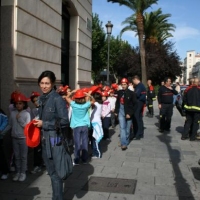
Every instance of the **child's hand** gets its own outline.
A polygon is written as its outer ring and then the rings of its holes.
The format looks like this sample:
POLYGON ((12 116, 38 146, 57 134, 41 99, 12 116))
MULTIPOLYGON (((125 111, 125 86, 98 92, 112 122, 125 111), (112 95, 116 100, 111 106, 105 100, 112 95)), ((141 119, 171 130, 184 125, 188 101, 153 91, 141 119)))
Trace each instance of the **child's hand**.
POLYGON ((16 119, 19 119, 20 118, 20 114, 19 113, 16 115, 16 119))

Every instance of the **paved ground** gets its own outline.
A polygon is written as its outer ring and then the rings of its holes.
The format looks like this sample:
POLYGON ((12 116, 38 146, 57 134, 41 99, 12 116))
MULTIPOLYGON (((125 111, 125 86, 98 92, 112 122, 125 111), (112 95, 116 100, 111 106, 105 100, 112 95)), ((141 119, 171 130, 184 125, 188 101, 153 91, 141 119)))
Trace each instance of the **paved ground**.
MULTIPOLYGON (((150 118, 144 117, 145 131, 145 138, 139 141, 132 141, 126 151, 122 151, 118 145, 118 139, 119 127, 117 126, 115 131, 110 129, 112 142, 103 141, 103 158, 90 161, 88 165, 82 165, 74 167, 74 172, 64 184, 65 192, 65 200, 75 200, 79 199, 88 200, 187 200, 200 200, 200 168, 197 163, 200 156, 200 142, 180 141, 181 134, 183 127, 184 120, 174 107, 174 112, 171 129, 171 133, 159 133, 157 129, 158 121, 156 117, 158 114, 158 109, 155 109, 155 118, 150 118), (91 176, 121 178, 126 179, 136 179, 137 183, 135 191, 135 194, 130 194, 83 191, 81 189, 87 182, 91 176)), ((37 175, 27 174, 28 178, 24 183, 12 182, 12 177, 5 181, 0 181, 0 200, 50 200, 52 193, 50 180, 45 170, 37 175)))

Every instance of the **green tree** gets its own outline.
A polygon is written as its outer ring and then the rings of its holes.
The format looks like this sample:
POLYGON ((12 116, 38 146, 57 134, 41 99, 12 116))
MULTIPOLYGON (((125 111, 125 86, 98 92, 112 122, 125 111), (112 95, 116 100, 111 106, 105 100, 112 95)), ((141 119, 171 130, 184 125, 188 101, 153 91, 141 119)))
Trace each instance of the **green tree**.
POLYGON ((98 15, 97 14, 93 14, 92 19, 92 73, 93 79, 96 79, 97 75, 98 77, 100 73, 106 65, 105 53, 104 50, 106 42, 106 34, 103 28, 102 23, 100 20, 98 15))
POLYGON ((144 36, 144 12, 153 4, 157 3, 158 0, 106 0, 109 2, 116 3, 120 3, 118 4, 126 6, 129 8, 135 13, 136 17, 137 33, 138 33, 139 43, 140 52, 141 62, 142 82, 145 83, 146 83, 147 77, 147 73, 146 75, 147 69, 146 71, 145 55, 144 36))

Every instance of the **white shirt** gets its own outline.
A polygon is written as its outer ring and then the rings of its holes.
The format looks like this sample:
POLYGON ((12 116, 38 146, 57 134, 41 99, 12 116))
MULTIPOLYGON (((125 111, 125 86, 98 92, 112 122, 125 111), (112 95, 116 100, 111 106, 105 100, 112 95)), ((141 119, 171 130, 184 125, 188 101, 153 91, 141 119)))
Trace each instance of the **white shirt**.
POLYGON ((116 97, 112 96, 114 97, 110 96, 108 98, 109 103, 110 101, 111 106, 111 110, 115 109, 116 97))
POLYGON ((103 104, 100 104, 97 102, 94 103, 94 108, 92 109, 91 118, 91 122, 97 122, 102 123, 101 119, 102 105, 103 104))

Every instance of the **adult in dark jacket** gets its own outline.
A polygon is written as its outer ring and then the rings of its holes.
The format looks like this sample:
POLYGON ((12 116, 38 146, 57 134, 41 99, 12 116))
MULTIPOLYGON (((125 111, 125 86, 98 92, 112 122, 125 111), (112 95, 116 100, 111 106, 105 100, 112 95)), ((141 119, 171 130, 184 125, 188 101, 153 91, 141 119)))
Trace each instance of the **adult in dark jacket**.
POLYGON ((171 87, 171 79, 167 77, 167 78, 164 79, 164 85, 162 85, 159 89, 157 99, 158 97, 158 106, 160 110, 160 123, 159 132, 170 131, 171 125, 171 120, 173 113, 173 95, 177 95, 178 93, 176 90, 171 87))
POLYGON ((143 112, 146 101, 146 89, 144 85, 140 80, 139 75, 138 77, 137 75, 132 78, 133 84, 135 89, 134 90, 136 94, 137 100, 137 106, 134 114, 133 121, 133 126, 135 138, 133 139, 138 140, 139 140, 144 137, 144 129, 143 116, 143 112))
POLYGON ((200 120, 200 87, 198 87, 199 80, 197 79, 199 78, 194 78, 196 79, 192 79, 191 85, 184 91, 183 102, 184 108, 186 111, 186 119, 184 127, 184 131, 181 138, 183 140, 187 139, 189 134, 190 140, 191 141, 197 140, 196 139, 196 134, 199 127, 198 121, 200 120))
POLYGON ((121 148, 122 150, 126 150, 129 143, 130 132, 131 124, 132 126, 132 121, 135 109, 135 108, 137 105, 137 103, 136 94, 132 91, 128 89, 128 80, 125 78, 124 77, 121 81, 122 90, 119 90, 118 92, 115 109, 115 114, 118 115, 120 130, 120 138, 121 148))
POLYGON ((47 171, 51 179, 53 194, 52 200, 63 200, 63 183, 62 178, 58 176, 58 172, 56 170, 56 164, 54 161, 53 153, 58 145, 59 147, 62 137, 58 134, 57 130, 58 126, 62 131, 60 131, 64 134, 66 134, 69 124, 67 108, 65 102, 59 94, 54 90, 54 86, 56 79, 55 74, 51 71, 45 71, 38 77, 38 84, 43 94, 38 98, 39 108, 38 112, 39 114, 39 119, 34 123, 36 126, 41 128, 41 133, 42 153, 43 159, 47 169, 47 171))

